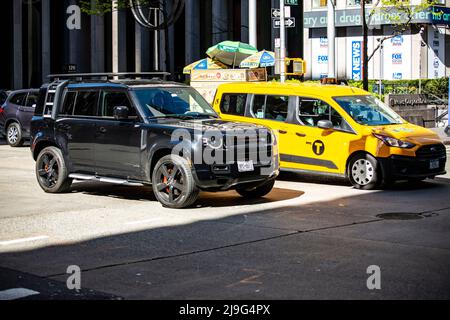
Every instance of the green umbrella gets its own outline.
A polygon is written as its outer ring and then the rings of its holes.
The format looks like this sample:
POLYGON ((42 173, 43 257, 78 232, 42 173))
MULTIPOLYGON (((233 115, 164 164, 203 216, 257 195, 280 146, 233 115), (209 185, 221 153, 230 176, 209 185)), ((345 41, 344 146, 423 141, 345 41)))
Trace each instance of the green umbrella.
POLYGON ((225 64, 232 66, 239 65, 241 61, 250 56, 258 52, 258 50, 252 46, 248 44, 240 42, 234 41, 224 41, 209 48, 206 53, 210 58, 220 61, 225 64))

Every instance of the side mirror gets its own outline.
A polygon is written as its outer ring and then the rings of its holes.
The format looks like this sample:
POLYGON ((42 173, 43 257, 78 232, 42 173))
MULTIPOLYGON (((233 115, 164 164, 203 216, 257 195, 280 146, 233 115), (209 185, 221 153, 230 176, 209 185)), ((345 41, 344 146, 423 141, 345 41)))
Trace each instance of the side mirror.
POLYGON ((128 119, 129 113, 128 107, 124 106, 117 106, 115 107, 114 108, 114 118, 117 120, 123 120, 128 119))
POLYGON ((321 129, 328 130, 333 129, 334 127, 332 122, 328 120, 320 120, 317 125, 317 127, 321 129))

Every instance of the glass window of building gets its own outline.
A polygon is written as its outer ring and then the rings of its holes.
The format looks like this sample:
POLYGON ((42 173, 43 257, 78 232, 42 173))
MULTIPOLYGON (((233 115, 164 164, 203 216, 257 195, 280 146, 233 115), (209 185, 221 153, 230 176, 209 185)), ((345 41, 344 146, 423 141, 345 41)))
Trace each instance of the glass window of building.
POLYGON ((312 8, 322 8, 327 6, 327 0, 312 0, 312 8))
MULTIPOLYGON (((361 2, 361 0, 347 0, 347 6, 360 6, 361 2)), ((373 0, 365 0, 365 3, 371 5, 369 4, 373 4, 373 0)))

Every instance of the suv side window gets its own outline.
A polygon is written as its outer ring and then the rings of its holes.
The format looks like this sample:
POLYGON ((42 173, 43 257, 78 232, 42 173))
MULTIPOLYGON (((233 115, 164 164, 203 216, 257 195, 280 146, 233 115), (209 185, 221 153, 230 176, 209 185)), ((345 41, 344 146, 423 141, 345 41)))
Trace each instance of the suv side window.
POLYGON ((251 110, 254 117, 260 119, 264 119, 285 122, 287 118, 288 114, 289 96, 285 96, 267 95, 269 96, 261 95, 255 95, 253 101, 251 110))
POLYGON ((231 115, 244 116, 247 98, 247 94, 223 94, 220 109, 222 113, 231 115))
POLYGON ((22 106, 27 95, 27 93, 18 93, 11 97, 12 98, 8 101, 13 104, 22 106))
POLYGON ((63 106, 59 113, 61 115, 73 115, 74 113, 74 109, 76 101, 77 96, 77 92, 75 91, 68 91, 65 96, 63 106))
POLYGON ((30 92, 28 95, 25 106, 28 107, 32 107, 36 105, 38 101, 38 93, 30 92))
POLYGON ((334 129, 339 130, 353 132, 352 128, 342 116, 333 108, 325 102, 321 100, 317 99, 309 98, 304 98, 300 97, 298 106, 296 111, 299 122, 303 125, 313 127, 317 127, 319 121, 324 120, 328 120, 332 122, 334 129))
POLYGON ((73 115, 80 116, 95 116, 97 113, 97 105, 98 101, 99 93, 98 91, 78 91, 77 98, 75 103, 73 115))
POLYGON ((128 108, 129 112, 129 118, 137 118, 137 114, 135 108, 131 104, 130 100, 125 92, 102 91, 102 97, 100 106, 99 115, 103 117, 114 117, 114 108, 120 106, 124 106, 128 108))

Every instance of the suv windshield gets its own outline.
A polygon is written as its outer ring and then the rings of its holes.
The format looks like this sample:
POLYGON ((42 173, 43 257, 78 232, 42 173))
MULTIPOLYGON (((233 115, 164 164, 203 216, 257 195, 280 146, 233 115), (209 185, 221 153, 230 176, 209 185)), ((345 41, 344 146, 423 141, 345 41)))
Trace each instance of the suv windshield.
POLYGON ((371 126, 383 125, 402 124, 403 122, 400 116, 380 100, 370 95, 364 95, 361 96, 334 97, 334 100, 359 124, 371 126))
POLYGON ((160 88, 138 88, 133 91, 144 112, 146 117, 153 118, 178 117, 217 117, 217 115, 213 109, 195 89, 186 87, 172 87, 160 88))

